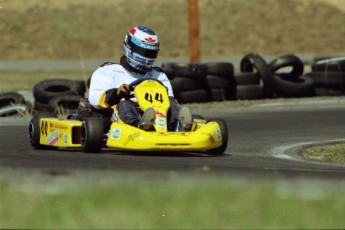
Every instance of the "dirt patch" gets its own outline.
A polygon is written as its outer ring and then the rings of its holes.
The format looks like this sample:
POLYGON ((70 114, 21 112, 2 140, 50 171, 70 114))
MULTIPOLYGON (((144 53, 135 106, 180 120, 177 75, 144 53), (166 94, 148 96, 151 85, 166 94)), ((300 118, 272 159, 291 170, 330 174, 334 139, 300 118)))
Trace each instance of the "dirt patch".
MULTIPOLYGON (((85 59, 102 59, 118 57, 122 54, 122 43, 125 33, 130 27, 141 24, 150 26, 159 34, 161 45, 160 57, 188 57, 188 19, 187 15, 188 1, 182 0, 169 1, 135 0, 102 1, 88 0, 55 1, 51 0, 6 0, 0 2, 0 30, 2 31, 0 47, 0 59, 6 60, 27 59, 77 59, 81 57, 85 59)), ((256 52, 263 55, 268 54, 305 53, 319 55, 337 55, 345 53, 345 2, 341 0, 253 0, 249 1, 237 0, 199 0, 201 44, 202 55, 210 57, 215 56, 226 56, 243 55, 250 52, 256 52)))

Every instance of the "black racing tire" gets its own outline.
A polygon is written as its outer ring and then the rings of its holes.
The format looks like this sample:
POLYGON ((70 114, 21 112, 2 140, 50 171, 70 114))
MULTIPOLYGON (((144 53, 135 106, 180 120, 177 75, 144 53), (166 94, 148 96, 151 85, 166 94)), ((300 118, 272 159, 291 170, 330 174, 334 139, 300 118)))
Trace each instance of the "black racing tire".
POLYGON ((25 98, 20 94, 16 92, 7 92, 5 93, 1 93, 0 96, 0 107, 7 106, 14 104, 21 104, 25 103, 25 98))
POLYGON ((344 73, 336 72, 313 72, 306 74, 309 76, 314 80, 316 88, 317 87, 321 87, 340 88, 344 88, 345 84, 345 71, 344 73))
POLYGON ((298 78, 290 77, 289 73, 289 77, 284 76, 280 75, 276 75, 274 76, 275 84, 275 92, 278 97, 298 97, 296 98, 304 97, 308 97, 315 96, 314 86, 314 82, 312 78, 308 76, 301 76, 298 78))
POLYGON ((193 90, 189 91, 181 92, 175 95, 177 100, 182 104, 185 103, 201 103, 210 101, 211 97, 208 92, 208 91, 200 89, 196 90, 193 90))
POLYGON ((177 93, 194 90, 197 90, 203 88, 203 84, 204 84, 201 79, 193 79, 180 77, 176 77, 170 81, 173 89, 174 94, 177 93))
POLYGON ((40 134, 41 130, 40 125, 40 119, 43 118, 50 118, 57 117, 53 114, 49 113, 36 113, 38 114, 34 114, 30 122, 28 130, 29 138, 29 140, 34 149, 40 150, 45 149, 54 149, 57 147, 54 147, 43 145, 40 144, 40 134))
POLYGON ((263 93, 263 87, 260 85, 254 84, 256 85, 241 85, 237 86, 237 99, 242 100, 261 99, 265 97, 263 93))
POLYGON ((260 84, 260 75, 259 77, 258 73, 248 72, 239 72, 241 73, 236 73, 234 74, 234 78, 236 82, 237 86, 240 85, 247 85, 260 84))
POLYGON ((61 95, 51 99, 48 104, 48 111, 52 112, 56 114, 61 112, 66 113, 77 113, 80 100, 83 97, 79 95, 61 95))
POLYGON ((83 122, 81 130, 81 147, 83 152, 86 153, 100 153, 102 148, 104 135, 102 121, 100 117, 87 117, 83 122))
POLYGON ((40 82, 35 85, 33 89, 33 93, 35 100, 45 103, 48 103, 52 98, 63 95, 78 95, 78 91, 75 82, 71 80, 63 79, 53 79, 49 80, 45 80, 40 82))
POLYGON ((322 57, 316 58, 315 57, 314 62, 311 67, 313 73, 314 72, 345 72, 345 56, 341 57, 322 57))
POLYGON ((287 67, 292 67, 291 72, 287 73, 285 73, 290 75, 290 77, 294 77, 297 78, 303 74, 304 70, 304 65, 301 59, 298 57, 292 54, 287 54, 282 56, 281 56, 272 60, 269 64, 269 68, 270 67, 273 74, 277 73, 281 69, 287 67))
POLYGON ((249 53, 243 57, 240 63, 240 66, 241 72, 254 72, 254 68, 255 69, 262 80, 263 82, 263 96, 268 98, 273 96, 274 88, 274 81, 271 69, 264 59, 258 54, 254 53, 249 53))
POLYGON ((220 155, 224 154, 225 151, 227 147, 228 143, 228 137, 229 139, 228 132, 228 128, 226 123, 224 119, 214 118, 216 119, 209 119, 208 122, 214 121, 218 123, 220 129, 222 141, 222 145, 220 147, 213 149, 207 150, 207 154, 214 155, 220 155))
POLYGON ((200 64, 180 63, 170 63, 171 67, 175 77, 194 78, 204 78, 207 74, 207 69, 205 64, 200 64))
POLYGON ((233 77, 234 73, 234 69, 232 63, 226 62, 215 62, 213 63, 205 63, 208 75, 212 75, 221 76, 227 78, 233 77))

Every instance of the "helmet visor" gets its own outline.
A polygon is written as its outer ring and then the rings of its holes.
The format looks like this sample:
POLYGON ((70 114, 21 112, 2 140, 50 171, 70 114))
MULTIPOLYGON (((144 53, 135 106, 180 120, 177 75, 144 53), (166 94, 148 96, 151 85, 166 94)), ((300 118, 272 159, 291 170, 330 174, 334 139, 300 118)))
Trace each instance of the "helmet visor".
POLYGON ((130 37, 128 35, 128 39, 127 44, 130 48, 131 51, 140 55, 141 56, 148 58, 154 59, 157 58, 159 49, 159 43, 156 44, 158 45, 152 45, 146 44, 135 39, 136 38, 130 37))

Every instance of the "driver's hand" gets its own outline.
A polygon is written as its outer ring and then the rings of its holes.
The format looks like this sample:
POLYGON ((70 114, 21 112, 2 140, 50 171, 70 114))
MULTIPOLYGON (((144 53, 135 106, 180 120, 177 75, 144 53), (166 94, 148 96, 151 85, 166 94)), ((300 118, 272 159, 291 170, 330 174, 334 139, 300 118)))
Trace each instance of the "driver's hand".
POLYGON ((124 98, 129 96, 130 92, 129 85, 125 84, 123 84, 118 88, 117 92, 117 96, 120 98, 124 98))

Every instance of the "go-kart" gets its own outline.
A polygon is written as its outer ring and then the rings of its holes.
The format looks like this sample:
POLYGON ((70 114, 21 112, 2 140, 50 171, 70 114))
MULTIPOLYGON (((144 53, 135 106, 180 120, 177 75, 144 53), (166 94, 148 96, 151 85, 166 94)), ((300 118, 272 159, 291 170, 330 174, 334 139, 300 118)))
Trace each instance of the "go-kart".
POLYGON ((202 151, 208 154, 218 155, 223 154, 226 149, 228 141, 228 131, 226 123, 223 119, 215 119, 205 120, 201 115, 193 115, 193 119, 190 131, 171 131, 168 127, 168 120, 170 104, 167 89, 160 81, 150 78, 142 78, 132 82, 129 86, 131 91, 137 100, 140 110, 143 111, 152 106, 156 112, 156 119, 153 125, 154 130, 148 131, 117 121, 112 123, 109 130, 103 130, 102 120, 98 117, 88 117, 82 120, 69 119, 67 118, 63 119, 55 117, 52 114, 42 113, 35 114, 30 121, 29 130, 29 136, 30 142, 35 149, 58 148, 81 148, 82 152, 97 153, 101 151, 103 147, 133 151, 157 151, 162 152, 166 151, 183 152, 198 152, 202 151))

